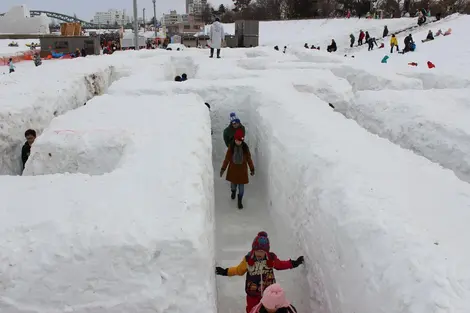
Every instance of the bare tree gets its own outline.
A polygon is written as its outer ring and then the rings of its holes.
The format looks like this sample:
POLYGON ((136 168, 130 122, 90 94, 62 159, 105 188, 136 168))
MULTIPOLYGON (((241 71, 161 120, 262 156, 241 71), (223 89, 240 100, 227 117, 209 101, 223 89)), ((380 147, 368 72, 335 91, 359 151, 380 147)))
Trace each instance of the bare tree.
POLYGON ((235 7, 234 11, 238 12, 239 11, 243 11, 249 8, 251 1, 252 0, 232 0, 234 4, 235 7))
POLYGON ((207 24, 213 22, 213 13, 212 15, 213 8, 210 4, 206 4, 203 9, 201 15, 203 22, 207 24))
POLYGON ((312 18, 318 15, 318 11, 325 8, 325 4, 331 0, 324 0, 320 1, 314 0, 285 0, 286 17, 289 19, 295 19, 312 18))

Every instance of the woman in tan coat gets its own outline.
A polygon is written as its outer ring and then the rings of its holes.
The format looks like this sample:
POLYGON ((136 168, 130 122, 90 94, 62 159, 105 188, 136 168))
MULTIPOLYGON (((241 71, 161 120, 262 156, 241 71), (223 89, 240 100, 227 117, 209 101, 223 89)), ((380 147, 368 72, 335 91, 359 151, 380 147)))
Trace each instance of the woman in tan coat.
POLYGON ((235 200, 236 191, 238 186, 238 208, 243 209, 242 201, 244 193, 244 185, 249 182, 248 173, 248 166, 252 177, 255 171, 248 145, 244 141, 244 135, 242 129, 237 129, 234 136, 234 142, 228 147, 225 158, 220 171, 220 176, 221 178, 228 166, 226 180, 231 182, 231 198, 235 200))

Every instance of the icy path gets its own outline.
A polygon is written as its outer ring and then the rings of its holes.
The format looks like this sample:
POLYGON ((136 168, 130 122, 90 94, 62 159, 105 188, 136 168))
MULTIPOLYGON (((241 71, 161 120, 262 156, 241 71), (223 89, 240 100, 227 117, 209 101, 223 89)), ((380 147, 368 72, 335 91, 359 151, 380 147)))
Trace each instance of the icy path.
MULTIPOLYGON (((216 264, 223 267, 236 266, 251 248, 252 240, 260 230, 266 230, 270 239, 271 251, 275 253, 282 259, 296 258, 299 253, 294 245, 290 244, 289 239, 291 235, 288 229, 282 227, 282 223, 274 223, 269 212, 269 201, 260 183, 260 177, 250 177, 250 182, 245 188, 244 209, 238 210, 235 200, 231 200, 229 183, 218 175, 222 163, 222 156, 218 157, 214 154, 214 170, 215 180, 214 184, 215 200, 216 240, 216 264)), ((218 312, 223 313, 244 313, 246 307, 244 286, 246 277, 225 277, 217 276, 218 312)), ((308 289, 307 281, 301 276, 305 276, 305 269, 303 265, 296 269, 275 272, 277 282, 281 284, 285 290, 288 298, 300 312, 309 312, 308 289)), ((214 132, 213 136, 222 137, 221 135, 214 132)), ((215 138, 220 142, 221 138, 215 138)), ((247 132, 251 131, 247 127, 247 132)))

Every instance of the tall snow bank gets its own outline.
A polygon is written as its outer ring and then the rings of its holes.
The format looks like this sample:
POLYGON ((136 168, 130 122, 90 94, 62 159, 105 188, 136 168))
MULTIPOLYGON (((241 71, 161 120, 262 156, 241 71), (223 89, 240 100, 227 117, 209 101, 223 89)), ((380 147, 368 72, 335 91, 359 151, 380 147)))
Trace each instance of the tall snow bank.
MULTIPOLYGON (((2 204, 0 212, 0 279, 2 286, 1 312, 9 313, 36 312, 48 313, 71 312, 95 313, 102 312, 215 312, 215 285, 213 239, 213 173, 211 155, 210 121, 207 109, 202 99, 194 95, 165 97, 151 96, 106 96, 94 98, 85 106, 53 120, 32 148, 32 160, 26 167, 35 166, 36 160, 44 163, 50 153, 73 144, 77 146, 71 153, 89 145, 89 139, 94 139, 94 145, 104 145, 108 137, 99 135, 98 129, 103 133, 125 133, 121 162, 112 173, 96 176, 80 174, 16 177, 6 176, 0 177, 2 204), (80 137, 85 132, 89 133, 88 138, 80 137)), ((95 158, 108 159, 107 153, 98 148, 87 151, 95 158)), ((59 168, 64 164, 53 159, 48 166, 55 162, 59 168)))
POLYGON ((255 110, 259 117, 258 128, 262 134, 254 145, 263 153, 265 162, 259 162, 259 173, 266 175, 273 211, 284 221, 290 221, 294 235, 299 239, 308 256, 309 280, 315 291, 312 300, 318 312, 343 312, 350 311, 367 313, 380 312, 391 313, 468 312, 470 308, 470 270, 468 266, 470 254, 462 249, 469 234, 467 222, 470 217, 470 187, 456 178, 452 172, 443 170, 437 165, 408 151, 370 134, 355 123, 332 111, 326 103, 309 93, 298 94, 288 86, 273 82, 269 88, 257 96, 260 106, 255 110))
POLYGON ((388 90, 380 91, 368 91, 358 92, 355 99, 346 106, 339 107, 340 111, 350 118, 354 119, 363 127, 376 134, 415 152, 454 171, 457 176, 470 183, 470 145, 469 141, 470 133, 467 117, 470 112, 467 104, 470 97, 470 89, 450 89, 444 90, 432 89, 424 91, 410 90, 405 92, 388 90), (416 101, 410 102, 410 98, 416 101))
POLYGON ((21 147, 24 142, 24 132, 29 128, 35 129, 39 135, 53 118, 66 112, 84 105, 91 98, 104 92, 112 82, 118 78, 115 68, 110 62, 104 62, 96 58, 82 58, 74 60, 58 61, 43 68, 37 68, 36 71, 17 72, 4 79, 0 88, 0 120, 4 124, 0 131, 0 174, 7 175, 19 175, 22 169, 21 158, 21 147), (68 70, 63 70, 66 65, 68 70))

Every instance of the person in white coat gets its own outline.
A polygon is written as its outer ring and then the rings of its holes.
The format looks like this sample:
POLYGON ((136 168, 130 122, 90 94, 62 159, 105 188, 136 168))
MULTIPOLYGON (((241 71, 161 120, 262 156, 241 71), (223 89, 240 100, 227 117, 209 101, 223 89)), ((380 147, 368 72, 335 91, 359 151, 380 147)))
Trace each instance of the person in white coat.
POLYGON ((224 30, 219 18, 216 18, 214 23, 211 25, 210 29, 210 33, 209 35, 211 43, 210 48, 210 58, 213 58, 214 50, 215 49, 217 49, 217 58, 220 58, 220 52, 222 43, 224 39, 224 30))

